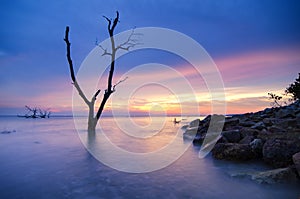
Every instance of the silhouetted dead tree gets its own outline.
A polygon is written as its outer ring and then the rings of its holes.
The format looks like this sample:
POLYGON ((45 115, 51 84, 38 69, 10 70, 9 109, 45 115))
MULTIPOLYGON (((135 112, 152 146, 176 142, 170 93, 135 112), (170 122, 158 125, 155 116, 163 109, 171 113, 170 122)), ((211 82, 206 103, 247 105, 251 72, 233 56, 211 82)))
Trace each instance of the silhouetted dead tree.
POLYGON ((48 117, 49 119, 51 112, 47 110, 49 110, 50 109, 45 110, 39 109, 41 108, 34 107, 32 108, 26 105, 25 108, 29 111, 24 115, 18 115, 18 117, 33 118, 44 118, 48 117))
POLYGON ((115 66, 115 62, 116 52, 119 50, 128 50, 136 45, 134 39, 132 39, 134 34, 134 30, 129 37, 127 41, 118 46, 115 45, 114 35, 114 31, 119 21, 119 13, 117 10, 114 20, 107 18, 109 17, 103 16, 107 21, 108 25, 107 29, 110 37, 111 51, 103 48, 102 46, 97 44, 103 51, 102 56, 107 55, 111 57, 110 69, 107 81, 107 87, 104 92, 101 102, 96 114, 94 114, 94 110, 95 102, 97 98, 101 91, 100 89, 96 91, 92 98, 89 100, 84 93, 77 81, 74 70, 73 63, 71 57, 71 50, 70 48, 71 44, 69 40, 69 28, 67 25, 65 32, 65 36, 64 40, 66 44, 67 56, 72 82, 74 86, 78 92, 80 96, 89 108, 88 121, 88 135, 95 135, 95 131, 97 123, 104 109, 106 103, 112 93, 114 92, 117 85, 122 82, 126 79, 120 81, 114 85, 112 83, 115 66))

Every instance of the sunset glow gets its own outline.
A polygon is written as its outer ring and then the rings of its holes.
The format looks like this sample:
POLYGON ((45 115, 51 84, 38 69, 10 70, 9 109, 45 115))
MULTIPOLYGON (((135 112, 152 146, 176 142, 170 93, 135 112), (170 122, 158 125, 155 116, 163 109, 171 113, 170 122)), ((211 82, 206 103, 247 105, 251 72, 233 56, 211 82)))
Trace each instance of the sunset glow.
MULTIPOLYGON (((189 24, 181 18, 182 8, 186 6, 182 2, 175 5, 166 4, 166 9, 162 12, 161 8, 153 4, 150 9, 143 7, 145 1, 134 3, 144 8, 138 11, 130 5, 117 5, 110 3, 107 7, 91 12, 89 6, 83 6, 79 17, 72 18, 64 16, 76 16, 73 10, 62 10, 62 6, 52 2, 47 11, 48 6, 43 4, 27 4, 22 9, 8 4, 2 6, 4 18, 3 25, 12 27, 6 30, 1 29, 1 35, 4 39, 0 46, 1 85, 0 115, 13 115, 24 112, 24 105, 50 108, 53 113, 59 115, 71 115, 73 89, 65 56, 65 47, 62 39, 65 25, 71 25, 71 35, 72 49, 76 71, 79 71, 80 65, 87 55, 94 47, 94 40, 100 41, 106 39, 105 28, 105 21, 97 20, 104 14, 111 13, 115 8, 120 11, 122 22, 118 28, 118 33, 133 27, 154 26, 170 28, 188 35, 199 43, 210 55, 217 67, 224 83, 224 91, 226 98, 226 108, 228 114, 256 111, 271 106, 266 93, 270 92, 281 93, 294 80, 300 68, 300 56, 299 23, 296 19, 299 13, 295 11, 294 6, 284 7, 273 2, 267 9, 258 3, 249 5, 245 2, 236 7, 230 3, 218 6, 212 3, 195 3, 189 8, 195 16, 184 13, 189 24), (281 14, 274 15, 274 10, 281 8, 281 14), (46 23, 39 23, 39 18, 43 18, 46 23), (199 13, 198 7, 204 8, 208 6, 199 13), (246 8, 243 14, 237 11, 246 8), (161 17, 160 13, 165 13, 166 17, 161 17), (236 12, 228 11, 234 7, 236 12)), ((212 96, 202 75, 210 74, 210 69, 203 69, 200 74, 185 60, 164 52, 147 52, 133 52, 117 60, 116 68, 113 82, 117 82, 126 76, 128 72, 140 65, 150 63, 160 63, 172 68, 173 72, 157 67, 152 70, 140 70, 128 75, 129 79, 120 85, 106 106, 105 114, 110 115, 114 111, 136 115, 163 114, 172 115, 189 114, 211 114, 212 96), (134 93, 125 93, 127 87, 136 86, 137 82, 146 82, 134 93), (161 81, 161 85, 151 85, 147 82, 161 81), (192 90, 188 89, 182 85, 190 85, 192 90)), ((89 85, 89 81, 97 81, 103 95, 106 86, 108 70, 98 82, 99 76, 95 71, 90 71, 93 77, 79 80, 80 85, 89 85)), ((75 109, 83 114, 87 114, 87 108, 84 103, 78 101, 75 109)), ((95 87, 85 90, 87 96, 92 97, 95 87)))

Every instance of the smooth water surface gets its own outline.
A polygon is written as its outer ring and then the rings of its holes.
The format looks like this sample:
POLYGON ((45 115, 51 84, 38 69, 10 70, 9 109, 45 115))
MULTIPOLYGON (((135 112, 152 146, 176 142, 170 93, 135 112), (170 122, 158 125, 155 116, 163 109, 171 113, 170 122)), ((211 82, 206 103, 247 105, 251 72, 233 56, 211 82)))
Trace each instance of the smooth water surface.
MULTIPOLYGON (((199 147, 189 146, 186 152, 174 163, 162 169, 147 173, 127 173, 118 171, 107 166, 98 161, 87 151, 79 137, 86 134, 83 128, 77 133, 72 118, 31 119, 8 117, 1 117, 0 122, 0 130, 16 131, 9 134, 0 134, 0 198, 245 198, 298 198, 300 194, 299 184, 283 184, 271 185, 259 184, 248 179, 231 177, 231 174, 236 172, 268 169, 263 165, 252 163, 235 164, 230 162, 213 160, 209 155, 203 159, 198 158, 199 147)), ((163 127, 154 124, 149 126, 149 118, 139 118, 130 118, 139 125, 145 126, 145 131, 138 131, 133 135, 123 134, 112 118, 102 118, 101 123, 102 131, 115 145, 128 151, 143 153, 156 151, 165 146, 176 137, 177 133, 182 133, 180 126, 184 124, 174 125, 171 118, 166 118, 163 127), (142 138, 133 138, 139 132, 142 138)), ((129 123, 128 118, 120 118, 125 124, 129 123)), ((182 147, 187 144, 182 139, 182 147)), ((85 124, 85 119, 81 118, 82 123, 85 124)))

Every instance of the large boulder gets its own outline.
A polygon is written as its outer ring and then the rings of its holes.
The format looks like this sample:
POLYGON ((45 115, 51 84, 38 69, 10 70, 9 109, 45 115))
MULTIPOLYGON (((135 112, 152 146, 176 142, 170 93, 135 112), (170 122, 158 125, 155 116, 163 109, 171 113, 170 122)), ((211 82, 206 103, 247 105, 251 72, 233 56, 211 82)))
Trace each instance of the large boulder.
POLYGON ((234 160, 249 160, 255 158, 255 155, 250 146, 246 144, 226 143, 219 143, 215 145, 212 151, 212 153, 213 157, 217 159, 234 160))
POLYGON ((271 165, 276 168, 285 167, 292 164, 292 156, 296 153, 300 151, 300 143, 299 139, 294 139, 294 140, 275 138, 269 138, 265 143, 263 147, 263 160, 267 163, 271 165))
POLYGON ((251 176, 251 179, 256 181, 260 183, 270 184, 279 183, 285 183, 296 182, 297 180, 297 176, 293 169, 288 167, 289 168, 281 168, 267 171, 261 172, 256 173, 251 176))
POLYGON ((228 142, 234 143, 238 143, 240 141, 241 137, 239 131, 240 130, 232 130, 228 131, 224 131, 220 134, 223 136, 228 140, 228 142))

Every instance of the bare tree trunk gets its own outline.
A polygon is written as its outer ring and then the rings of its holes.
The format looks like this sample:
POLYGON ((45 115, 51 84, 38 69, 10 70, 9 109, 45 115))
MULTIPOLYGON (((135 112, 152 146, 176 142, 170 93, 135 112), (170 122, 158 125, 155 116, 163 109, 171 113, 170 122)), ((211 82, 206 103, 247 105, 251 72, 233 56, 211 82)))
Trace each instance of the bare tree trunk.
POLYGON ((89 106, 88 124, 88 132, 89 136, 95 136, 96 130, 97 121, 98 121, 94 116, 94 103, 91 103, 89 106))
POLYGON ((81 97, 87 105, 89 107, 88 124, 88 132, 89 136, 95 136, 96 128, 97 123, 104 109, 105 104, 110 96, 114 91, 114 89, 112 89, 112 81, 114 69, 115 57, 116 50, 114 42, 113 33, 116 26, 119 20, 119 14, 117 11, 117 15, 112 24, 111 20, 106 17, 105 18, 107 19, 108 23, 108 31, 111 38, 112 52, 113 53, 108 53, 106 54, 111 55, 111 63, 108 81, 107 89, 106 89, 100 106, 97 112, 96 116, 94 116, 94 107, 96 99, 100 92, 100 90, 97 91, 94 95, 91 100, 88 100, 76 79, 73 64, 71 57, 71 47, 70 49, 71 44, 69 40, 69 28, 67 25, 65 32, 65 36, 64 40, 66 44, 67 48, 67 58, 69 65, 71 78, 76 89, 81 97))
POLYGON ((72 82, 78 93, 83 100, 89 108, 88 123, 88 131, 89 137, 95 136, 97 123, 101 116, 105 107, 105 105, 111 94, 115 91, 115 87, 126 79, 120 81, 114 85, 112 83, 115 65, 115 58, 117 50, 121 49, 124 50, 130 50, 128 49, 135 46, 134 40, 131 38, 134 34, 134 30, 129 37, 127 41, 116 47, 114 39, 114 31, 116 26, 119 21, 119 14, 117 10, 115 19, 113 20, 103 16, 108 22, 108 32, 110 37, 111 45, 111 52, 109 52, 101 46, 99 45, 104 51, 103 55, 108 55, 111 57, 111 61, 109 74, 107 82, 107 87, 104 92, 103 97, 96 115, 94 113, 94 107, 96 99, 100 92, 98 89, 90 101, 88 100, 76 79, 72 61, 71 56, 71 47, 70 49, 71 44, 69 41, 69 28, 67 25, 65 32, 65 36, 64 40, 66 44, 67 50, 67 58, 69 65, 70 73, 72 82))

